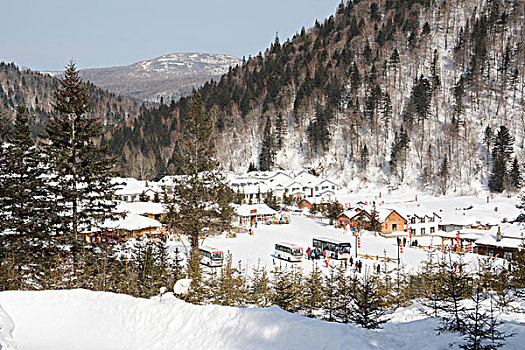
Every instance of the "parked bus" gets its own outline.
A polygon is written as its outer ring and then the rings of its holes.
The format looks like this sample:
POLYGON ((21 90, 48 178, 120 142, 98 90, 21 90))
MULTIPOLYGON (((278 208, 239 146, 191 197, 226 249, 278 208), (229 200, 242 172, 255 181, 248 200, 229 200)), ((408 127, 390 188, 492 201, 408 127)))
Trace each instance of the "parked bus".
POLYGON ((199 251, 202 257, 201 262, 203 264, 212 267, 219 267, 223 265, 224 256, 222 251, 218 249, 206 246, 199 247, 199 251))
POLYGON ((351 245, 348 241, 342 240, 336 238, 318 237, 313 237, 313 247, 325 252, 330 258, 337 259, 350 259, 350 251, 351 245))
POLYGON ((303 254, 303 248, 297 245, 285 242, 280 242, 275 244, 275 256, 281 259, 289 261, 301 261, 303 254))

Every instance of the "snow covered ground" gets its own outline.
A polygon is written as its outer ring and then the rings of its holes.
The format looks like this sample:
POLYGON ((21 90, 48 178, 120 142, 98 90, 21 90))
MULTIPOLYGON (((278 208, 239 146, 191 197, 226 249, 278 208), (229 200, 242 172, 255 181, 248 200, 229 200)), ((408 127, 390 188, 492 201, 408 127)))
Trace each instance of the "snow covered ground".
MULTIPOLYGON (((437 321, 423 317, 417 311, 417 306, 397 310, 392 321, 386 324, 383 330, 366 330, 353 325, 336 324, 307 318, 285 312, 277 307, 262 309, 243 309, 220 306, 197 306, 186 303, 170 295, 149 299, 134 298, 126 295, 81 290, 31 292, 9 291, 0 293, 0 304, 15 322, 14 338, 19 350, 50 350, 63 349, 74 350, 195 349, 243 349, 324 349, 328 350, 349 349, 363 350, 390 349, 425 349, 434 350, 449 349, 449 344, 458 344, 462 341, 457 337, 447 333, 437 336, 434 330, 437 321)), ((503 349, 522 349, 525 342, 525 319, 523 315, 507 314, 503 330, 516 333, 503 349)))
MULTIPOLYGON (((304 216, 299 213, 293 213, 291 217, 291 223, 280 225, 260 225, 253 227, 254 235, 243 233, 237 234, 237 238, 226 238, 225 235, 205 238, 204 244, 222 250, 226 253, 230 252, 235 263, 241 260, 241 265, 250 273, 253 267, 259 265, 271 270, 275 264, 290 265, 300 265, 307 274, 316 262, 325 272, 324 261, 319 260, 288 263, 273 256, 275 243, 282 241, 289 242, 301 246, 305 251, 307 247, 312 247, 312 239, 316 236, 330 237, 347 240, 351 245, 351 255, 355 257, 356 237, 342 229, 337 229, 328 224, 327 220, 315 219, 304 216)), ((359 258, 363 263, 364 268, 373 268, 375 264, 381 263, 375 257, 387 257, 396 259, 398 255, 397 241, 394 237, 387 238, 371 233, 364 233, 361 237, 361 246, 358 250, 359 258), (362 254, 367 254, 374 258, 368 259, 363 259, 362 254)), ((428 256, 428 249, 410 247, 408 242, 400 256, 401 264, 409 271, 415 271, 428 256)), ((418 236, 413 238, 418 240, 420 246, 433 246, 441 244, 441 238, 429 236, 418 236)), ((464 261, 474 268, 482 257, 476 254, 469 253, 464 255, 464 261)), ((459 254, 451 254, 452 259, 459 259, 459 254)), ((333 260, 329 263, 333 266, 341 262, 333 260)), ((398 263, 390 262, 389 268, 395 267, 398 263)), ((503 259, 497 259, 501 264, 503 259)), ((174 245, 181 245, 177 241, 174 245)))

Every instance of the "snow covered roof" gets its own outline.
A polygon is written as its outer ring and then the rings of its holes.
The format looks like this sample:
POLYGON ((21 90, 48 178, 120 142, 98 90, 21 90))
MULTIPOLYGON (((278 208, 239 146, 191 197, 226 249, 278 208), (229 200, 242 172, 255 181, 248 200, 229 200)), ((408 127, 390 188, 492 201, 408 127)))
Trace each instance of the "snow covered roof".
POLYGON ((163 226, 159 221, 146 217, 136 214, 127 214, 125 218, 120 218, 117 220, 105 220, 103 227, 106 229, 110 229, 117 230, 115 229, 135 230, 139 230, 147 228, 158 228, 163 226))
POLYGON ((488 234, 475 241, 475 244, 480 245, 486 245, 504 248, 519 248, 523 241, 521 240, 514 239, 508 238, 503 238, 499 241, 497 241, 497 237, 496 236, 491 234, 488 234))
POLYGON ((236 211, 239 216, 243 216, 264 215, 273 215, 277 213, 277 212, 269 207, 265 204, 244 204, 236 208, 236 211))
POLYGON ((362 209, 354 208, 356 209, 347 210, 342 212, 339 216, 344 215, 348 218, 351 219, 357 215, 361 212, 364 211, 366 212, 366 210, 362 209))
POLYGON ((116 212, 122 212, 141 215, 144 214, 153 214, 153 215, 166 213, 167 210, 162 203, 144 202, 120 202, 117 206, 116 212))

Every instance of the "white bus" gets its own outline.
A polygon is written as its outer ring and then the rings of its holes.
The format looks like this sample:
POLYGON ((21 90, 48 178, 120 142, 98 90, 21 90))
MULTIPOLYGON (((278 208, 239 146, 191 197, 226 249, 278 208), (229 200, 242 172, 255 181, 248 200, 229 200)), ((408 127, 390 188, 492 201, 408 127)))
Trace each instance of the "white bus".
POLYGON ((351 244, 347 241, 335 238, 319 237, 313 237, 313 247, 318 249, 322 252, 326 252, 327 256, 333 259, 350 259, 350 252, 351 244))
POLYGON ((222 251, 218 249, 206 246, 199 247, 199 251, 202 257, 201 262, 203 264, 212 267, 219 267, 223 265, 224 256, 222 251))
POLYGON ((280 242, 275 244, 275 256, 282 259, 289 261, 301 261, 303 254, 303 248, 297 245, 285 242, 280 242))

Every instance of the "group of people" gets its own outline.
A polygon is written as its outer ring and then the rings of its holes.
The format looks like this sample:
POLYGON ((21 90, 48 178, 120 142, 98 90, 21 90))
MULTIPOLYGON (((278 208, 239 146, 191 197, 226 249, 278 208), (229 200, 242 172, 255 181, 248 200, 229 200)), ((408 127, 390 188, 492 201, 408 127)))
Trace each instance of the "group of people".
MULTIPOLYGON (((328 269, 329 266, 330 258, 326 251, 322 251, 318 248, 312 248, 308 247, 306 250, 306 253, 308 260, 324 260, 325 265, 328 269)), ((345 268, 349 266, 354 268, 356 272, 361 273, 363 266, 362 261, 356 259, 354 263, 353 257, 343 259, 345 268)))
MULTIPOLYGON (((401 238, 397 237, 397 243, 399 246, 402 242, 403 247, 405 247, 407 243, 407 241, 406 237, 403 237, 402 241, 401 238)), ((417 239, 413 241, 412 241, 410 245, 412 247, 416 247, 418 246, 418 242, 417 239)))
POLYGON ((318 260, 322 258, 326 258, 326 253, 325 251, 321 252, 322 251, 318 248, 312 248, 312 250, 309 246, 306 250, 306 255, 307 253, 308 260, 318 260))

